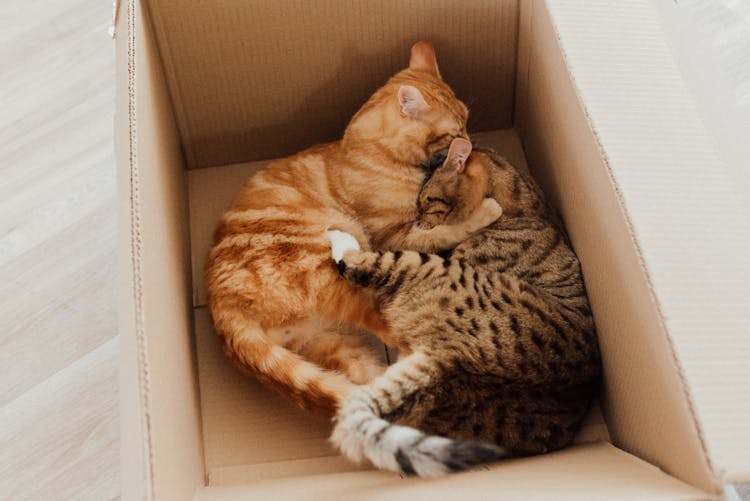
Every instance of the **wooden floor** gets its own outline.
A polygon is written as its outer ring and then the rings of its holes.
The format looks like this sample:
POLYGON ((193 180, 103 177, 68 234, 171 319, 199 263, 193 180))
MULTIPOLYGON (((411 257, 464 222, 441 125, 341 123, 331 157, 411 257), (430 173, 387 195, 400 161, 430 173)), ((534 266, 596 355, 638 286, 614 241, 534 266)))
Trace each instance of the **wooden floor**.
POLYGON ((108 0, 1 0, 0 5, 0 320, 0 499, 82 499, 103 500, 119 498, 119 447, 116 310, 115 301, 115 173, 112 138, 114 85, 114 43, 106 34, 112 7, 108 0))
MULTIPOLYGON (((112 138, 114 80, 114 44, 107 34, 111 0, 0 0, 0 320, 0 499, 80 499, 103 500, 119 498, 118 451, 118 399, 115 288, 115 175, 112 138)), ((740 5, 734 0, 722 0, 725 5, 740 5)), ((750 487, 742 494, 750 499, 750 487)))

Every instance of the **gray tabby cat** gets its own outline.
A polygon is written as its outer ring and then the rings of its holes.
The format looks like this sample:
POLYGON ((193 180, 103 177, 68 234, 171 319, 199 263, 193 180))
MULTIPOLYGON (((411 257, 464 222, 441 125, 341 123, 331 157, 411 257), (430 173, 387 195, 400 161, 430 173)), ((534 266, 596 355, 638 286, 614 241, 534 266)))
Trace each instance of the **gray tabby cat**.
POLYGON ((377 467, 410 475, 435 476, 508 457, 543 453, 568 446, 579 428, 599 383, 600 359, 594 325, 578 261, 554 212, 548 207, 534 182, 492 151, 471 153, 471 142, 455 138, 444 163, 424 186, 418 200, 421 224, 426 227, 463 221, 487 196, 496 199, 504 210, 502 218, 442 256, 413 252, 362 252, 352 236, 338 231, 329 232, 334 258, 343 277, 373 292, 402 356, 385 374, 349 393, 338 413, 332 441, 349 458, 358 462, 367 457, 377 467))

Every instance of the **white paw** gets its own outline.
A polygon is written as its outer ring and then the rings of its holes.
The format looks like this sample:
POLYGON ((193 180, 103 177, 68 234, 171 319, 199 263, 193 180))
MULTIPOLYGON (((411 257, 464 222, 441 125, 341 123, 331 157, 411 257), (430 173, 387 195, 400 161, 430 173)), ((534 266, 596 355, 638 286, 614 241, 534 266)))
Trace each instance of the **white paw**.
POLYGON ((503 213, 503 209, 497 201, 493 198, 485 198, 476 210, 475 210, 470 219, 472 221, 469 226, 470 226, 472 232, 480 230, 495 222, 503 213))
POLYGON ((328 230, 326 233, 331 242, 333 261, 338 262, 343 258, 344 254, 350 250, 360 250, 359 244, 355 237, 348 233, 337 230, 328 230))
POLYGON ((494 218, 493 221, 497 219, 502 215, 503 211, 500 205, 495 199, 491 198, 485 198, 482 203, 482 207, 487 213, 489 218, 494 218))

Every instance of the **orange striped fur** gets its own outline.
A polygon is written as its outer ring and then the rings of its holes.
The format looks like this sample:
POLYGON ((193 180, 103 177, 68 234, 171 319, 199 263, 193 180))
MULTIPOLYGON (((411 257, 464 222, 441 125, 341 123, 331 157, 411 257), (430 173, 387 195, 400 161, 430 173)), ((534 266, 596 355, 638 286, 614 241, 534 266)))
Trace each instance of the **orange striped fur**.
POLYGON ((416 198, 424 178, 419 165, 437 151, 448 146, 454 137, 466 136, 467 109, 441 79, 431 44, 421 41, 412 47, 410 66, 393 77, 368 100, 350 122, 341 141, 315 146, 292 156, 273 162, 249 180, 219 223, 206 268, 209 310, 228 355, 240 366, 256 374, 261 381, 310 411, 330 418, 353 385, 366 383, 385 369, 363 339, 341 328, 341 321, 367 327, 389 342, 388 328, 376 310, 372 296, 342 279, 331 262, 327 229, 338 229, 353 234, 359 241, 381 249, 407 248, 426 251, 453 246, 470 232, 481 229, 499 216, 498 204, 483 206, 471 226, 424 229, 416 227, 416 198))

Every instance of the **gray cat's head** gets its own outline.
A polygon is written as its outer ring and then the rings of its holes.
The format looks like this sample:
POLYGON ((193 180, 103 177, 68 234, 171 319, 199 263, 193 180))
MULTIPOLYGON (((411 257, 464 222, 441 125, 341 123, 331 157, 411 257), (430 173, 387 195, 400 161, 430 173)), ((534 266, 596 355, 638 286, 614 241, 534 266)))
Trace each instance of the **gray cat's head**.
POLYGON ((478 158, 471 156, 472 146, 470 141, 461 138, 457 138, 452 141, 444 162, 424 185, 418 198, 419 220, 420 225, 425 228, 431 228, 441 224, 451 224, 458 223, 466 219, 480 205, 488 190, 489 174, 488 167, 478 158))

